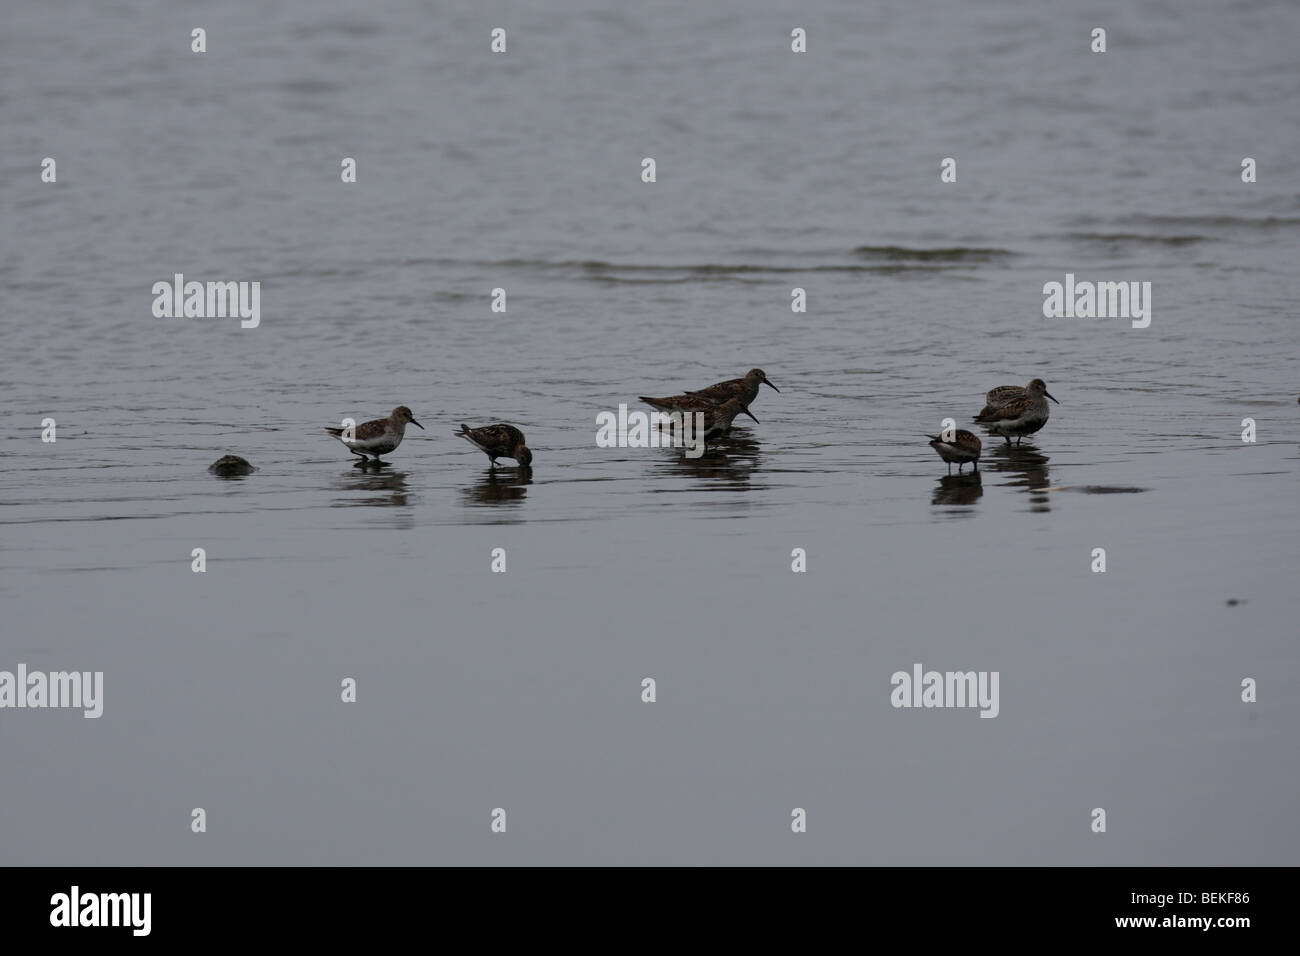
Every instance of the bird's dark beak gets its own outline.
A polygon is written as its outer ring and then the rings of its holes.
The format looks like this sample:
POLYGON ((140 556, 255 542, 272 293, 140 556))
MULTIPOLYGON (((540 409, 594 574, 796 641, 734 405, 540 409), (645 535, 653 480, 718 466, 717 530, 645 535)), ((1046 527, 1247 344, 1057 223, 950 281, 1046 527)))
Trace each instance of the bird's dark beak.
POLYGON ((419 427, 423 430, 424 430, 424 426, 423 426, 417 421, 412 418, 411 423, 419 427))
POLYGON ((1045 396, 1058 404, 1060 404, 1058 400, 1057 400, 1048 392, 1044 391, 1045 396))
POLYGON ((761 424, 756 417, 752 415, 747 408, 742 408, 742 410, 745 414, 756 422, 756 423, 761 424))
POLYGON ((778 388, 768 380, 764 378, 763 382, 770 387, 780 392, 780 389, 778 388))

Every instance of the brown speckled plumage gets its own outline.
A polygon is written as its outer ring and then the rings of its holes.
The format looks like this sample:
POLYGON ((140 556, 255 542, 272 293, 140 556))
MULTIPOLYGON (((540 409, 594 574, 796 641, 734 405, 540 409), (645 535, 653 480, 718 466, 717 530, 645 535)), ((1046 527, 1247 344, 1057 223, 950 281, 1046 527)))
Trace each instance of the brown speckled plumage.
POLYGON ((754 401, 762 384, 766 384, 779 392, 780 390, 768 380, 763 370, 755 368, 751 370, 743 377, 716 383, 703 389, 689 392, 688 394, 706 398, 720 404, 732 398, 740 398, 745 408, 754 401))
MULTIPOLYGON (((659 398, 641 396, 639 400, 661 411, 668 412, 680 412, 689 413, 699 411, 707 411, 718 407, 718 403, 710 398, 695 394, 685 394, 659 398)), ((741 411, 758 423, 758 419, 742 405, 741 411)))
POLYGON ((740 398, 736 397, 704 411, 704 438, 707 439, 724 436, 730 431, 734 418, 744 410, 744 404, 740 398))
POLYGON ((993 388, 986 393, 986 407, 995 409, 1007 404, 1012 401, 1024 397, 1027 393, 1024 386, 1006 385, 993 388))
POLYGON ((461 431, 454 434, 467 439, 488 455, 493 468, 498 457, 514 458, 521 467, 530 467, 533 453, 525 446, 525 437, 521 430, 509 424, 499 423, 472 429, 462 423, 461 431))

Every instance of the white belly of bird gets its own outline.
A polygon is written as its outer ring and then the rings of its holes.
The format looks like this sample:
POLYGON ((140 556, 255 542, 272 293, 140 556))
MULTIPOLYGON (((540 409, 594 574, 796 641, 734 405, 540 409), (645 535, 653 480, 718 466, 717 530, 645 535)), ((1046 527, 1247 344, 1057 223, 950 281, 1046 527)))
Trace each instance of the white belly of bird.
POLYGON ((1006 420, 990 424, 989 429, 997 434, 1005 436, 1009 435, 1013 436, 1031 434, 1042 428, 1049 418, 1046 414, 1031 412, 1016 419, 1006 420))
POLYGON ((964 463, 977 460, 977 454, 957 445, 945 443, 940 443, 935 446, 944 461, 952 463, 964 463))
POLYGON ((355 451, 378 455, 393 451, 401 443, 401 436, 391 433, 386 433, 377 437, 369 439, 347 439, 340 437, 339 440, 355 451))

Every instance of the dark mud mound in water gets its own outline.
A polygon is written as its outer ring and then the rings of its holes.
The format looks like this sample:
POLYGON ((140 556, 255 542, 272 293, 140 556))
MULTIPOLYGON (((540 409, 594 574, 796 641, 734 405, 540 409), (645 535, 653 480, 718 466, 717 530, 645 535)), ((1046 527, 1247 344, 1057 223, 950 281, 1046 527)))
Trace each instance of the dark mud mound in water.
POLYGON ((226 455, 208 467, 209 472, 220 477, 236 477, 248 475, 257 470, 246 460, 236 455, 226 455))

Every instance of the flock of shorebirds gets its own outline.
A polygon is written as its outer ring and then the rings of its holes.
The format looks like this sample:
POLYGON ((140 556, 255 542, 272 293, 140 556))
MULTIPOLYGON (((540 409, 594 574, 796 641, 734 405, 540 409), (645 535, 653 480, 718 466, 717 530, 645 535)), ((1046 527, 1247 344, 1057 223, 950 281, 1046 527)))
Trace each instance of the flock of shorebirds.
MULTIPOLYGON (((763 384, 779 392, 763 370, 755 368, 739 378, 723 381, 698 390, 660 398, 641 396, 639 400, 664 413, 703 414, 705 442, 728 434, 735 418, 742 413, 759 422, 749 410, 763 384)), ((1006 438, 1007 443, 1039 431, 1049 419, 1048 399, 1059 404, 1042 379, 1035 378, 1025 386, 999 386, 987 392, 985 408, 972 419, 993 434, 1006 438)), ((424 428, 414 417, 409 407, 397 406, 389 417, 361 423, 352 429, 329 427, 324 429, 362 459, 361 463, 381 463, 379 456, 393 452, 403 441, 406 424, 424 428)), ((511 424, 501 423, 472 428, 462 424, 456 436, 464 438, 487 454, 494 469, 498 458, 514 459, 520 468, 530 468, 533 458, 522 431, 511 424)), ((957 462, 959 472, 969 462, 977 471, 982 445, 980 438, 969 431, 956 428, 949 437, 927 435, 930 444, 950 468, 957 462)))
MULTIPOLYGON (((1050 410, 1047 399, 1059 403, 1047 390, 1046 382, 1035 377, 1026 387, 1014 386, 999 386, 985 393, 986 405, 973 421, 985 426, 990 433, 1004 437, 1009 445, 1012 437, 1016 437, 1018 445, 1023 437, 1039 431, 1048 421, 1050 410)), ((931 446, 949 466, 949 474, 953 463, 959 463, 959 475, 964 464, 970 462, 977 471, 982 445, 979 437, 964 429, 956 429, 950 441, 942 436, 928 436, 931 446)))
MULTIPOLYGON (((644 402, 661 411, 703 414, 705 441, 727 434, 735 417, 741 412, 758 421, 747 409, 757 395, 760 385, 765 384, 779 392, 761 369, 753 369, 743 377, 717 383, 699 390, 662 398, 641 398, 644 402)), ((350 430, 340 427, 325 427, 326 432, 336 438, 365 463, 381 463, 380 456, 394 451, 402 442, 407 423, 424 429, 405 405, 395 408, 389 417, 361 423, 350 430)), ((520 468, 530 468, 533 452, 526 446, 524 433, 512 424, 498 423, 475 428, 463 424, 455 435, 467 439, 487 455, 494 469, 498 458, 513 458, 520 468)))

